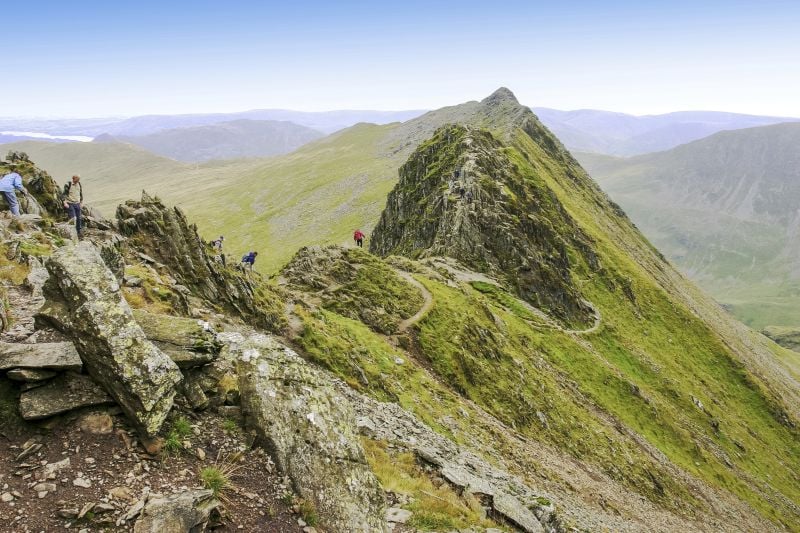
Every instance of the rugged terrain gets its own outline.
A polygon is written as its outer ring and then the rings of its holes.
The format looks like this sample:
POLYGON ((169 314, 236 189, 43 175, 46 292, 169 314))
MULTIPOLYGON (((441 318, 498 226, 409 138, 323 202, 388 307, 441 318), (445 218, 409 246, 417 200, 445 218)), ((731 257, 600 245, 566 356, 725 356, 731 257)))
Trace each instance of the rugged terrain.
POLYGON ((423 530, 622 531, 774 531, 800 529, 800 411, 800 357, 737 322, 676 272, 593 182, 556 138, 503 88, 484 101, 441 111, 401 143, 408 155, 370 240, 370 251, 334 246, 300 248, 273 279, 238 271, 209 250, 183 212, 147 195, 119 206, 114 222, 95 216, 86 239, 77 244, 60 217, 49 176, 17 154, 12 162, 23 174, 42 209, 22 222, 5 219, 3 277, 8 307, 3 386, 3 427, 14 428, 4 459, 4 517, 37 516, 46 528, 72 523, 95 529, 108 523, 105 514, 140 532, 178 507, 186 521, 279 530, 286 521, 327 531, 423 530), (98 438, 98 453, 68 452, 87 437, 76 433, 87 409, 77 395, 103 411, 127 437, 133 456, 98 438), (119 486, 115 461, 134 464, 137 456, 151 471, 133 472, 131 503, 81 487, 119 486), (87 468, 48 478, 59 452, 67 450, 71 463, 111 456, 106 474, 87 468), (209 477, 208 466, 230 474, 231 485, 223 489, 209 477), (264 461, 262 487, 250 467, 246 476, 236 466, 264 461), (70 364, 46 363, 55 343, 70 364), (223 459, 212 456, 221 448, 241 451, 223 459))

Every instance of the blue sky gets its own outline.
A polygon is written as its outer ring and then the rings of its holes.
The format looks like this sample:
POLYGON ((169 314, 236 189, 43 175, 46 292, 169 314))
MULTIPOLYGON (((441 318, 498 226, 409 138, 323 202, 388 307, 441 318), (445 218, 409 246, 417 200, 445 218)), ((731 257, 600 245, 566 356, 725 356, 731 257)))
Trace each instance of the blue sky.
POLYGON ((527 105, 565 109, 594 108, 641 114, 697 109, 800 116, 800 1, 617 1, 605 2, 471 1, 323 1, 239 2, 235 1, 41 2, 31 0, 3 5, 4 37, 0 55, 4 80, 0 94, 0 116, 91 116, 233 111, 260 108, 285 108, 302 110, 434 108, 484 97, 500 86, 508 86, 527 105))

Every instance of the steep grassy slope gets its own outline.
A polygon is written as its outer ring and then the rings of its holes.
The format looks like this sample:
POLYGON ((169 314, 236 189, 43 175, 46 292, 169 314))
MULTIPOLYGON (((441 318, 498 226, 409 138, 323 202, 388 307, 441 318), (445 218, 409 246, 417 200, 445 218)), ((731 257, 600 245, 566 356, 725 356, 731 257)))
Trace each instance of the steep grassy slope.
MULTIPOLYGON (((522 111, 510 95, 500 93, 491 104, 496 113, 491 134, 505 148, 483 162, 483 170, 513 192, 517 179, 551 196, 561 207, 541 210, 537 224, 563 230, 562 209, 584 236, 596 262, 579 259, 588 253, 565 233, 568 284, 594 305, 602 318, 599 327, 571 331, 541 317, 541 311, 516 298, 513 283, 493 286, 477 276, 464 278, 436 266, 407 264, 434 299, 433 309, 416 325, 404 352, 364 325, 330 311, 300 312, 305 324, 299 342, 310 357, 341 375, 353 386, 407 407, 440 431, 458 439, 471 432, 462 428, 476 413, 459 414, 460 396, 495 417, 510 431, 550 449, 564 450, 580 463, 599 469, 606 478, 675 515, 699 521, 689 529, 725 530, 759 529, 758 520, 770 520, 769 529, 800 529, 800 372, 800 358, 735 322, 670 267, 532 114, 522 111), (397 357, 415 365, 396 364, 397 357), (752 509, 732 504, 737 499, 752 509)), ((419 257, 437 249, 447 254, 451 249, 430 244, 421 219, 446 195, 452 168, 441 163, 470 156, 478 147, 446 127, 412 156, 409 171, 393 193, 380 227, 400 227, 399 241, 417 246, 377 248, 419 257), (415 194, 409 187, 415 182, 420 189, 439 189, 442 194, 415 194), (416 209, 397 208, 407 201, 416 209)), ((481 191, 469 207, 479 219, 501 208, 511 217, 522 217, 529 209, 508 201, 500 208, 481 191)), ((455 233, 445 233, 441 239, 466 240, 490 254, 501 245, 480 232, 455 233)), ((554 484, 545 471, 527 473, 537 483, 554 484)), ((535 253, 535 245, 521 239, 521 253, 535 253)), ((619 513, 628 517, 634 503, 626 498, 619 513)), ((511 231, 534 231, 518 223, 511 231)), ((515 455, 505 448, 498 455, 505 458, 515 455)), ((536 283, 553 284, 555 280, 544 278, 536 283)))
POLYGON ((136 145, 158 155, 185 162, 197 162, 213 160, 272 156, 290 152, 309 142, 322 137, 322 132, 286 121, 269 121, 237 120, 209 125, 170 129, 140 136, 122 136, 98 138, 95 142, 121 141, 136 145))
POLYGON ((800 158, 796 149, 800 142, 800 124, 791 123, 723 133, 664 152, 627 159, 617 159, 579 155, 581 160, 609 194, 620 203, 653 242, 685 272, 747 323, 757 328, 772 325, 800 325, 800 249, 797 244, 799 222, 796 206, 800 197, 800 158))

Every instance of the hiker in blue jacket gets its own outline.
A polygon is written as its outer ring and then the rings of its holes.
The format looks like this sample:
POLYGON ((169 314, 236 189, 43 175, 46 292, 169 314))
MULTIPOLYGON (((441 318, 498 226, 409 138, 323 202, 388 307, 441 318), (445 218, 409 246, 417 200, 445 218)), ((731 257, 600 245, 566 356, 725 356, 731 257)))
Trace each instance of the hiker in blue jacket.
POLYGON ((13 216, 19 216, 19 203, 15 191, 18 190, 26 194, 28 193, 23 186, 22 182, 22 178, 20 174, 16 172, 10 172, 2 177, 0 180, 0 192, 2 192, 13 216))
POLYGON ((257 252, 252 251, 242 256, 241 266, 243 270, 250 270, 252 271, 254 267, 254 263, 258 254, 257 252))

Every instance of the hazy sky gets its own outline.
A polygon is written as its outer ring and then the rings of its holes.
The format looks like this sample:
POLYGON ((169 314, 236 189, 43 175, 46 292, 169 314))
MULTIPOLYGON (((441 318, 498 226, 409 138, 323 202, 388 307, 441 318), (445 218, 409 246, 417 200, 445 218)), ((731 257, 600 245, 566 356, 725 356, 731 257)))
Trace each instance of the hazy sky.
POLYGON ((484 97, 501 85, 511 88, 523 104, 564 109, 594 108, 641 114, 696 109, 800 116, 800 1, 533 1, 471 0, 317 1, 292 0, 249 2, 226 1, 74 1, 42 2, 29 0, 4 3, 0 116, 88 116, 231 111, 259 108, 287 108, 300 110, 433 108, 484 97))

